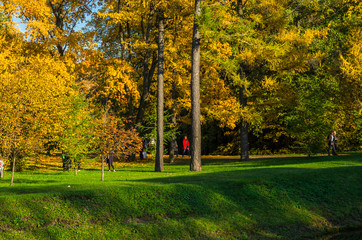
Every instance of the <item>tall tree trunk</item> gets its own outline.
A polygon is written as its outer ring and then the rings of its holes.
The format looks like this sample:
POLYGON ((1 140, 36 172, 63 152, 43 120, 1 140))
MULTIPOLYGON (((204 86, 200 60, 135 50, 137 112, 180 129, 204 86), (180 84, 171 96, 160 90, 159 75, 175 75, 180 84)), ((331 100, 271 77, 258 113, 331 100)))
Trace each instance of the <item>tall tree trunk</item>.
POLYGON ((11 185, 15 184, 13 183, 14 179, 15 168, 16 160, 16 155, 14 152, 12 159, 13 157, 12 161, 13 159, 12 172, 11 181, 10 185, 11 185))
MULTIPOLYGON (((123 23, 119 23, 118 32, 118 38, 120 39, 121 53, 121 59, 124 60, 125 60, 126 52, 124 43, 125 41, 125 35, 126 35, 125 31, 126 31, 122 24, 123 23)), ((125 85, 125 89, 126 95, 128 102, 129 115, 129 119, 132 123, 134 120, 134 113, 133 98, 129 88, 128 85, 125 85)), ((117 7, 117 13, 119 13, 121 8, 121 0, 118 0, 117 7)), ((127 54, 129 55, 128 57, 130 63, 131 61, 131 54, 127 54)), ((119 79, 120 81, 122 80, 120 79, 119 79)))
MULTIPOLYGON (((140 101, 138 112, 136 119, 136 124, 142 124, 143 122, 144 114, 148 103, 149 91, 149 90, 154 73, 157 66, 157 57, 154 51, 152 50, 146 50, 146 52, 143 63, 143 89, 140 101), (152 55, 152 62, 150 67, 149 63, 151 59, 151 53, 152 55)), ((143 21, 143 15, 142 18, 141 25, 143 36, 144 39, 147 44, 150 43, 150 36, 153 26, 154 10, 154 6, 152 3, 150 6, 150 13, 148 17, 147 24, 145 27, 143 21)))
POLYGON ((158 86, 157 109, 157 148, 156 152, 155 171, 158 172, 164 172, 163 165, 163 160, 164 138, 164 14, 161 9, 159 19, 159 25, 158 48, 158 86))
POLYGON ((126 84, 125 86, 125 88, 126 96, 128 101, 129 117, 129 121, 130 119, 132 123, 134 120, 134 113, 133 98, 129 88, 126 84))
MULTIPOLYGON (((249 160, 249 156, 248 149, 249 151, 248 132, 248 123, 245 121, 241 119, 240 132, 240 139, 241 155, 241 160, 249 160)), ((246 90, 245 85, 241 85, 239 90, 240 92, 239 99, 241 107, 244 108, 247 106, 247 101, 246 90)), ((247 1, 239 0, 237 0, 237 11, 239 16, 242 17, 244 12, 244 8, 247 1)), ((241 79, 245 79, 245 73, 243 68, 241 65, 240 71, 240 75, 241 79)))
POLYGON ((192 127, 191 150, 191 156, 190 171, 202 171, 201 162, 201 139, 200 102, 200 41, 201 35, 197 21, 198 18, 201 14, 201 0, 195 0, 195 15, 193 36, 192 47, 192 62, 191 85, 191 103, 192 111, 191 115, 192 127))
MULTIPOLYGON (((170 163, 174 163, 175 161, 175 152, 178 151, 177 139, 176 132, 176 126, 177 122, 176 113, 177 90, 177 81, 176 83, 177 76, 177 72, 175 68, 173 71, 173 78, 174 80, 172 84, 172 104, 171 113, 172 133, 172 138, 170 146, 170 150, 169 159, 170 163)), ((175 48, 176 46, 178 30, 178 18, 176 15, 175 19, 175 23, 174 42, 173 44, 175 48)))
POLYGON ((175 155, 174 153, 179 150, 175 148, 177 148, 178 147, 176 143, 177 143, 176 132, 176 126, 177 122, 176 115, 176 109, 177 89, 176 78, 177 74, 175 69, 174 71, 174 79, 175 79, 172 85, 172 99, 173 101, 171 110, 171 114, 172 132, 172 138, 170 146, 170 150, 169 159, 170 163, 174 163, 175 161, 175 155))
POLYGON ((143 89, 140 101, 138 113, 136 119, 136 123, 138 124, 142 124, 145 111, 146 108, 148 103, 150 85, 157 65, 157 57, 155 53, 151 53, 151 49, 150 51, 149 49, 144 58, 144 60, 143 67, 144 65, 143 78, 143 89), (151 67, 149 67, 150 55, 153 54, 152 60, 151 67))
MULTIPOLYGON (((108 112, 110 108, 106 106, 105 109, 105 111, 103 121, 103 134, 104 136, 106 125, 108 112)), ((108 155, 103 155, 104 153, 101 156, 102 161, 101 170, 101 181, 104 181, 104 161, 107 156, 108 155)), ((107 103, 108 101, 108 95, 107 97, 107 103)))
MULTIPOLYGON (((249 151, 248 132, 248 124, 246 121, 242 120, 241 121, 240 131, 241 143, 240 141, 241 147, 241 160, 249 160, 249 156, 248 149, 249 151)), ((246 90, 244 85, 240 87, 240 104, 242 108, 244 108, 248 105, 247 104, 246 90)))
MULTIPOLYGON (((118 26, 118 38, 120 39, 121 53, 121 59, 124 59, 125 54, 124 41, 124 32, 123 28, 122 23, 119 23, 118 26)), ((120 11, 121 6, 121 2, 122 1, 118 0, 117 5, 117 13, 121 12, 120 11)))

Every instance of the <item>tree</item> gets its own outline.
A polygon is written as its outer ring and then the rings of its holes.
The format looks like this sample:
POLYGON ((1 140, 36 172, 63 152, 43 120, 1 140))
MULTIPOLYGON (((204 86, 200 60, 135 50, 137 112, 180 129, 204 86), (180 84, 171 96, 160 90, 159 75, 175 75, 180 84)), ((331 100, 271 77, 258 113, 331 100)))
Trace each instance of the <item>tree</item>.
POLYGON ((200 42, 201 34, 199 28, 198 23, 201 13, 201 0, 195 0, 195 18, 193 35, 192 46, 192 54, 191 87, 191 93, 192 115, 192 128, 191 151, 191 158, 190 171, 202 171, 201 164, 201 127, 200 114, 201 116, 200 107, 200 61, 201 63, 200 54, 200 42))
POLYGON ((142 141, 139 137, 137 132, 134 128, 130 127, 127 130, 125 125, 121 119, 117 118, 112 115, 108 113, 108 108, 98 122, 98 131, 96 131, 96 138, 98 143, 99 155, 102 161, 102 175, 101 180, 104 181, 104 161, 108 155, 112 154, 119 157, 126 156, 130 156, 141 151, 142 141))
POLYGON ((313 41, 326 35, 326 29, 299 28, 295 20, 299 17, 299 9, 314 9, 316 4, 296 1, 290 4, 285 1, 245 1, 239 0, 213 4, 206 8, 203 17, 201 27, 205 41, 209 41, 206 57, 219 65, 218 72, 223 75, 224 83, 231 88, 239 99, 237 115, 241 117, 239 121, 241 143, 240 147, 241 159, 247 160, 249 156, 248 137, 250 129, 260 131, 263 120, 267 115, 262 115, 263 106, 270 104, 273 99, 259 90, 263 86, 274 86, 270 88, 277 92, 279 86, 284 86, 283 81, 287 79, 288 74, 297 72, 304 73, 310 68, 311 62, 315 63, 319 61, 321 53, 317 51, 313 52, 310 48, 313 41), (222 48, 224 53, 215 48, 222 48))
POLYGON ((157 147, 155 165, 155 171, 159 172, 163 172, 163 160, 164 138, 164 81, 163 77, 164 71, 164 14, 163 9, 159 9, 159 26, 158 49, 158 89, 157 94, 158 92, 157 101, 157 147))
POLYGON ((329 111, 330 107, 334 107, 333 101, 328 97, 331 92, 333 84, 321 84, 320 78, 317 76, 311 76, 299 74, 295 76, 290 76, 290 82, 293 87, 289 90, 294 94, 294 100, 288 103, 289 112, 285 113, 284 120, 288 128, 288 132, 295 138, 294 147, 310 156, 317 153, 324 152, 326 147, 326 139, 332 128, 334 119, 334 113, 329 111))
POLYGON ((88 158, 89 154, 95 151, 90 149, 94 146, 94 134, 93 132, 95 127, 93 123, 93 119, 90 113, 88 105, 84 96, 80 95, 76 95, 73 99, 72 105, 67 113, 63 122, 65 126, 64 125, 64 130, 58 141, 60 146, 59 147, 66 156, 73 160, 75 175, 77 175, 77 166, 79 167, 84 160, 88 158))
POLYGON ((335 100, 338 104, 335 113, 336 116, 333 128, 337 131, 340 138, 339 147, 346 150, 361 150, 362 140, 362 127, 361 123, 362 107, 362 68, 361 70, 362 57, 361 50, 362 42, 360 37, 361 33, 361 17, 362 7, 360 1, 350 0, 337 1, 334 5, 328 5, 326 1, 322 6, 329 10, 324 19, 328 19, 328 22, 322 22, 330 27, 330 33, 323 46, 323 49, 326 53, 324 64, 324 73, 328 76, 333 76, 338 83, 338 90, 335 95, 335 100))
MULTIPOLYGON (((137 2, 123 1, 106 1, 98 15, 98 18, 93 20, 93 25, 100 29, 100 33, 98 39, 106 58, 118 58, 133 68, 128 72, 129 77, 137 87, 137 92, 139 92, 139 98, 129 95, 128 102, 128 106, 120 109, 129 109, 128 118, 134 120, 135 124, 140 125, 149 125, 154 106, 149 102, 157 102, 157 85, 153 76, 159 61, 156 53, 158 36, 157 34, 159 9, 164 9, 165 23, 165 34, 169 37, 165 43, 164 52, 164 69, 163 73, 164 79, 165 109, 170 109, 174 101, 176 107, 174 115, 179 114, 182 110, 188 115, 190 99, 189 99, 190 93, 186 87, 189 84, 187 80, 190 63, 189 55, 184 53, 190 49, 188 42, 188 38, 190 31, 190 24, 192 9, 192 3, 178 0, 158 1, 144 1, 141 5, 137 2), (172 84, 179 89, 177 98, 172 99, 171 92, 172 84), (178 33, 179 38, 174 38, 174 28, 175 24, 180 29, 178 33), (186 102, 186 104, 180 104, 176 105, 177 102, 186 102), (138 109, 132 107, 138 105, 138 109), (172 75, 176 73, 176 78, 172 75), (182 97, 182 101, 178 100, 182 97), (132 109, 139 110, 137 112, 132 109), (135 116, 131 115, 135 112, 135 116), (188 109, 187 112, 183 109, 188 109)), ((177 124, 174 124, 173 128, 177 128, 177 124)), ((124 116, 125 112, 119 112, 124 116)), ((166 137, 163 142, 167 142, 166 137)), ((131 90, 130 93, 135 92, 131 90)))
MULTIPOLYGON (((142 124, 146 109, 149 102, 150 88, 157 65, 156 40, 156 5, 155 1, 143 1, 141 5, 137 2, 121 0, 119 1, 105 1, 94 22, 95 26, 102 29, 99 37, 102 42, 101 48, 108 56, 119 57, 123 60, 127 59, 137 72, 131 74, 137 78, 142 76, 139 104, 137 115, 135 118, 135 124, 142 124), (108 25, 104 26, 104 19, 108 25), (115 50, 115 45, 120 47, 115 50)), ((134 116, 129 117, 133 119, 134 116)))
POLYGON ((2 50, 0 56, 0 64, 1 68, 0 83, 0 143, 2 151, 2 155, 11 158, 12 166, 12 171, 11 186, 13 183, 17 162, 20 158, 43 152, 44 143, 50 140, 54 141, 60 130, 61 123, 67 110, 68 97, 72 97, 75 92, 73 88, 73 79, 66 70, 66 65, 61 61, 53 59, 51 55, 45 55, 31 54, 30 48, 42 49, 42 46, 35 46, 19 39, 13 37, 12 41, 7 41, 5 37, 0 37, 0 45, 2 50))

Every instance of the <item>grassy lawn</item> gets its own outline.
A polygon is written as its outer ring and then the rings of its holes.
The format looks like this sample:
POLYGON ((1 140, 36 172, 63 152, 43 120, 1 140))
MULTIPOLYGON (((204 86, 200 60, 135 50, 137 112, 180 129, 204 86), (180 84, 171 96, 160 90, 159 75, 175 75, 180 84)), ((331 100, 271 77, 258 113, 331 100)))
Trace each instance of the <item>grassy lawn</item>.
POLYGON ((11 174, 7 171, 4 178, 0 180, 0 239, 191 239, 328 239, 340 232, 352 232, 351 239, 356 236, 355 232, 362 227, 362 154, 352 154, 336 157, 319 156, 314 158, 298 157, 271 157, 255 158, 247 162, 240 162, 237 158, 213 157, 204 157, 202 172, 189 172, 189 159, 182 159, 173 165, 165 164, 165 173, 154 173, 154 162, 130 163, 116 163, 116 172, 105 172, 105 182, 100 182, 101 174, 98 164, 88 164, 75 176, 74 172, 61 172, 59 159, 53 159, 46 167, 15 174, 15 186, 9 186, 11 174))

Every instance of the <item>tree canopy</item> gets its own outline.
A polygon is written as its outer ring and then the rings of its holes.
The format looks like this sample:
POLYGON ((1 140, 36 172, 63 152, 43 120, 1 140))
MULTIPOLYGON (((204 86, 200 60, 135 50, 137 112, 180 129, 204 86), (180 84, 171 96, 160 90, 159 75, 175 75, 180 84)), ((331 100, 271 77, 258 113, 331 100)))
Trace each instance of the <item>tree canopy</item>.
POLYGON ((165 138, 160 140, 167 146, 160 150, 173 156, 177 142, 181 152, 181 137, 194 134, 202 143, 191 142, 193 154, 237 154, 246 160, 249 154, 291 152, 317 153, 324 151, 326 137, 331 130, 337 130, 340 150, 361 150, 362 133, 361 20, 362 5, 356 0, 324 0, 320 1, 282 0, 275 1, 233 0, 203 0, 195 15, 195 1, 169 0, 157 1, 99 0, 0 0, 0 135, 1 155, 12 161, 43 152, 49 142, 56 142, 57 147, 72 153, 75 159, 98 151, 102 156, 111 150, 132 160, 141 150, 141 137, 156 138, 156 102, 160 91, 158 84, 162 71, 163 99, 161 108, 165 111, 157 119, 166 121, 160 130, 165 131, 165 138), (199 30, 200 66, 193 69, 193 29, 199 30), (200 120, 202 134, 191 131, 194 120, 200 120), (195 76, 199 76, 199 88, 190 88, 195 76), (115 146, 107 146, 98 139, 106 137, 115 146), (21 22, 27 26, 22 32, 16 26, 21 22), (117 143, 126 140, 128 148, 117 143), (192 113, 199 104, 199 113, 192 113), (194 98, 197 93, 201 99, 194 98))

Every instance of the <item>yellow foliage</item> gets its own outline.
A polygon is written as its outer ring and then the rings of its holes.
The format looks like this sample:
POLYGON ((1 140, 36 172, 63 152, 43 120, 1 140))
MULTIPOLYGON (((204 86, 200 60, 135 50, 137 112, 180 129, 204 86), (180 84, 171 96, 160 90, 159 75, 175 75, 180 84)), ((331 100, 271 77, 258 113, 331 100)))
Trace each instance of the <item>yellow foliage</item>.
POLYGON ((361 29, 357 29, 352 32, 351 33, 349 39, 350 47, 348 53, 348 55, 346 56, 341 55, 342 64, 341 68, 343 72, 343 73, 347 75, 350 81, 354 81, 357 86, 362 87, 362 42, 361 37, 362 31, 361 29))
POLYGON ((17 148, 34 150, 41 147, 41 142, 52 139, 62 131, 62 120, 65 116, 67 112, 68 101, 75 93, 73 88, 74 78, 67 71, 66 65, 61 61, 54 59, 51 55, 37 54, 31 54, 27 49, 28 43, 17 40, 10 45, 4 38, 0 38, 0 49, 7 45, 6 51, 0 50, 0 64, 2 73, 0 76, 0 143, 2 147, 8 146, 7 151, 12 151, 17 148))
POLYGON ((278 83, 275 78, 274 78, 270 76, 265 76, 264 81, 262 83, 262 87, 268 91, 276 90, 278 87, 278 83))

